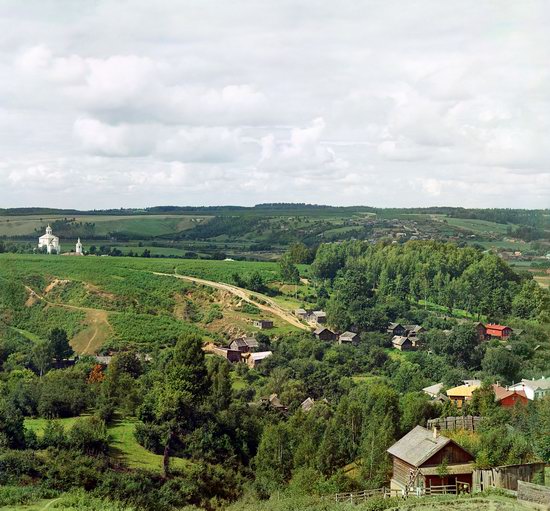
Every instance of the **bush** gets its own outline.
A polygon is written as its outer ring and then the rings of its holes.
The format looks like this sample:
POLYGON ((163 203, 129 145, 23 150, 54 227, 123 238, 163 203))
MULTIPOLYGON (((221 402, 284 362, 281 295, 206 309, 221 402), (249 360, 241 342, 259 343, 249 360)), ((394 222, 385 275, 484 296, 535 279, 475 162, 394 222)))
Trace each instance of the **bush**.
POLYGON ((108 452, 109 446, 109 436, 104 421, 97 417, 93 416, 84 418, 77 419, 71 428, 68 433, 68 444, 71 448, 82 452, 83 454, 94 455, 104 454, 108 452))
POLYGON ((5 484, 16 483, 26 479, 36 478, 39 474, 42 467, 42 463, 33 451, 6 450, 0 454, 0 484, 5 484))
POLYGON ((165 444, 166 443, 167 433, 166 428, 161 426, 149 423, 137 423, 135 427, 134 435, 138 443, 148 450, 154 453, 159 454, 163 453, 165 444))
POLYGON ((49 489, 38 486, 0 486, 0 506, 12 506, 27 505, 39 500, 47 498, 53 498, 57 496, 57 492, 49 489))

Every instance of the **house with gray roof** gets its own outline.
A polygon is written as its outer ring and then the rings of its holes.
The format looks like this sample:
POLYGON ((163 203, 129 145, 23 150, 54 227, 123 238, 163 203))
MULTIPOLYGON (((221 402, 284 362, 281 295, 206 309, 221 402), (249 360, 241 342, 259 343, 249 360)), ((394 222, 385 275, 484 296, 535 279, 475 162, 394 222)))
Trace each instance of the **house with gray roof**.
POLYGON ((471 488, 474 465, 474 456, 451 439, 439 434, 437 429, 431 431, 421 426, 417 426, 390 447, 387 452, 391 455, 393 467, 391 482, 391 489, 407 492, 441 485, 452 485, 462 483, 471 488), (441 473, 440 467, 444 462, 446 466, 445 475, 441 473))

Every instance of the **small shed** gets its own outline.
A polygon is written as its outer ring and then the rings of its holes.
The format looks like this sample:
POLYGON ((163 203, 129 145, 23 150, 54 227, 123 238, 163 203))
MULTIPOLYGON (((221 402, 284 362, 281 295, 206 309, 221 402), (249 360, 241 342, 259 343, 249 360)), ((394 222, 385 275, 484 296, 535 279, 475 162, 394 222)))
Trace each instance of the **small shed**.
POLYGON ((392 457, 393 468, 392 473, 391 488, 397 490, 411 490, 415 488, 427 488, 440 485, 468 484, 471 488, 474 465, 474 456, 451 439, 438 434, 435 428, 433 432, 421 426, 417 426, 387 450, 392 457), (444 476, 440 468, 444 461, 446 466, 444 476))
POLYGON ((242 359, 242 353, 239 351, 234 349, 217 346, 212 343, 208 343, 203 349, 205 351, 222 357, 226 359, 232 363, 239 363, 242 359))
POLYGON ((406 333, 406 334, 409 338, 416 337, 421 333, 425 332, 426 331, 421 325, 417 325, 416 324, 412 325, 406 325, 404 326, 406 333))
POLYGON ((299 318, 304 320, 307 318, 308 314, 308 313, 305 309, 299 308, 294 310, 294 314, 299 318))
POLYGON ((336 340, 337 336, 336 335, 333 331, 326 327, 319 327, 314 331, 314 335, 319 339, 325 341, 332 341, 336 340))
POLYGON ((339 344, 356 344, 358 340, 358 334, 350 331, 347 331, 341 334, 340 334, 338 338, 339 344))
POLYGON ((258 328, 261 329, 270 329, 274 327, 273 321, 264 319, 260 319, 262 320, 254 320, 253 325, 258 328))

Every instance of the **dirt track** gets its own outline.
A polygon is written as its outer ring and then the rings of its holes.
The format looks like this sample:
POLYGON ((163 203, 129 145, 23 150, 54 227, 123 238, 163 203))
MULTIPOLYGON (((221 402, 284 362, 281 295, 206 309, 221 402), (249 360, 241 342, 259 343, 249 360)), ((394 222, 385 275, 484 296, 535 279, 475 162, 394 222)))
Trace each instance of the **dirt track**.
POLYGON ((309 331, 309 327, 301 322, 289 311, 283 308, 271 299, 263 294, 247 290, 233 285, 216 282, 194 277, 172 274, 156 272, 151 272, 156 275, 169 276, 229 292, 255 306, 280 318, 295 327, 309 331), (256 301, 253 297, 257 299, 256 301))

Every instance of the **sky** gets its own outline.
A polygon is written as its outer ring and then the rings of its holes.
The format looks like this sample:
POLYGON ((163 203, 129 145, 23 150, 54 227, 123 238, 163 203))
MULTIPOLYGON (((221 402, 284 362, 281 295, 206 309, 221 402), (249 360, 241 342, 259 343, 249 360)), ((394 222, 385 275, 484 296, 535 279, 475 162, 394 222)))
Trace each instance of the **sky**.
POLYGON ((507 207, 550 208, 550 3, 546 0, 154 0, 0 0, 0 207, 57 207, 91 209, 164 205, 251 205, 268 202, 302 202, 331 205, 507 207))

